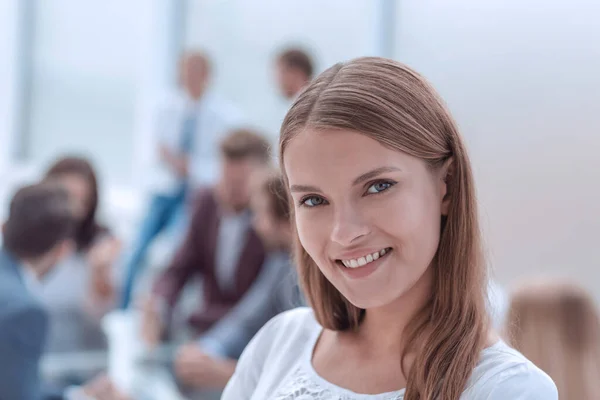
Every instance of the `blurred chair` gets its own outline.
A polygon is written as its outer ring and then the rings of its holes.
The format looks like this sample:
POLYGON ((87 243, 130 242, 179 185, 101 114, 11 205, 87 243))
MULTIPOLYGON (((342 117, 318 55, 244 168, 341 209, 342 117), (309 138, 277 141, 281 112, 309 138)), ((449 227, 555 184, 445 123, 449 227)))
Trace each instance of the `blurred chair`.
POLYGON ((527 284, 514 293, 508 312, 506 329, 509 341, 513 346, 553 378, 558 388, 560 400, 600 400, 600 318, 592 297, 582 288, 576 285, 555 280, 527 284))

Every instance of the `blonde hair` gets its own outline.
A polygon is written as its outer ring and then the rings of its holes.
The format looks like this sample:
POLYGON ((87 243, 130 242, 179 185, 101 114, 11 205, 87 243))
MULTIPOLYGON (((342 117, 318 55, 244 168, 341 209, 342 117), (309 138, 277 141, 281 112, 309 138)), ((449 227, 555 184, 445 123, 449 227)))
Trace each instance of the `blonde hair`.
POLYGON ((600 399, 600 320, 594 301, 586 291, 577 285, 555 281, 547 281, 527 285, 518 290, 512 298, 507 318, 508 338, 511 344, 550 376, 557 385, 560 400, 600 399))
MULTIPOLYGON (((449 112, 432 87, 418 74, 401 63, 381 58, 359 58, 346 63, 336 64, 317 77, 300 95, 285 117, 281 130, 280 147, 280 159, 287 186, 287 178, 283 162, 287 145, 297 134, 306 129, 340 129, 356 131, 377 141, 387 147, 422 159, 434 170, 453 157, 453 172, 448 176, 449 209, 447 217, 442 217, 442 229, 439 246, 433 263, 434 281, 430 300, 407 328, 407 345, 400 357, 402 369, 405 370, 405 355, 409 349, 417 350, 417 355, 407 376, 408 382, 404 400, 458 400, 478 359, 486 338, 488 323, 485 303, 486 277, 482 254, 475 191, 470 164, 463 141, 449 112)), ((365 312, 351 304, 323 275, 316 264, 302 247, 296 234, 295 251, 300 279, 308 299, 320 324, 327 329, 338 330, 356 329, 360 324, 365 312)))

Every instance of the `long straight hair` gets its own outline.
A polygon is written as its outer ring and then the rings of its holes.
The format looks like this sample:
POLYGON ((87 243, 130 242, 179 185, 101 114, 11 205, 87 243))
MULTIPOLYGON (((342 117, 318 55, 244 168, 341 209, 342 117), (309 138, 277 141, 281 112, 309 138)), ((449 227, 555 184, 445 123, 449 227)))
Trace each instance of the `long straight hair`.
MULTIPOLYGON (((477 362, 487 336, 488 323, 485 298, 486 276, 482 255, 476 198, 470 163, 459 131, 449 112, 432 87, 418 74, 401 63, 381 58, 359 58, 346 63, 336 64, 317 77, 300 95, 287 114, 282 125, 280 141, 280 160, 287 186, 287 177, 283 163, 286 147, 303 130, 335 129, 355 131, 371 138, 389 148, 422 159, 434 170, 442 166, 449 158, 453 157, 453 171, 448 178, 449 208, 447 217, 442 217, 442 230, 438 249, 433 262, 434 280, 430 301, 411 322, 406 331, 406 345, 400 357, 401 367, 408 379, 405 400, 458 400, 477 362), (405 354, 412 349, 417 355, 409 372, 405 367, 405 354)), ((295 255, 303 289, 319 323, 327 329, 337 330, 357 329, 367 311, 355 307, 328 281, 302 246, 296 233, 295 242, 295 255)), ((292 223, 295 211, 291 206, 292 223)))
POLYGON ((551 377, 556 382, 560 400, 600 400, 600 317, 593 298, 582 288, 578 285, 556 281, 547 281, 542 283, 526 285, 516 292, 511 301, 507 318, 507 327, 508 339, 512 345, 551 377))
POLYGON ((76 175, 80 176, 86 181, 91 189, 89 203, 89 207, 83 219, 78 222, 78 226, 76 227, 75 238, 76 247, 78 252, 83 252, 87 251, 95 239, 100 235, 108 232, 107 228, 99 224, 96 219, 98 204, 98 182, 96 173, 91 163, 85 158, 74 156, 68 156, 56 160, 49 168, 45 176, 44 180, 50 180, 67 175, 76 175))

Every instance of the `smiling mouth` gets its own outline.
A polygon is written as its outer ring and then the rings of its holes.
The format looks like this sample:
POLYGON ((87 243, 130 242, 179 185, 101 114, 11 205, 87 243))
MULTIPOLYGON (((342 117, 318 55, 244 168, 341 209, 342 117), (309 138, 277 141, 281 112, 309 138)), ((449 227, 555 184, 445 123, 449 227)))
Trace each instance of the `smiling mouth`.
POLYGON ((379 250, 381 251, 375 252, 355 259, 341 260, 339 259, 335 262, 347 268, 354 269, 363 267, 387 255, 391 252, 393 248, 390 247, 379 250))

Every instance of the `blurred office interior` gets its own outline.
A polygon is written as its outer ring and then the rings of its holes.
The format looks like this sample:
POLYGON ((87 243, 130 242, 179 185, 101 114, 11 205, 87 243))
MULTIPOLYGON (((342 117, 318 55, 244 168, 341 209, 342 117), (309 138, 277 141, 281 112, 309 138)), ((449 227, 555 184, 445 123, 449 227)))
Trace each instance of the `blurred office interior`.
MULTIPOLYGON (((514 284, 538 275, 564 277, 580 283, 600 302, 600 257, 598 250, 600 223, 600 3, 596 0, 282 0, 90 0, 0 0, 0 217, 5 218, 10 197, 18 186, 37 180, 54 160, 65 154, 84 155, 95 165, 101 184, 100 217, 127 246, 133 241, 150 194, 148 187, 150 165, 155 161, 156 138, 153 133, 161 98, 177 86, 178 59, 186 50, 202 50, 211 60, 212 88, 242 110, 250 125, 265 133, 276 147, 279 126, 290 103, 282 98, 273 82, 274 60, 279 51, 293 45, 307 50, 314 59, 317 73, 338 62, 361 56, 383 56, 404 62, 427 77, 446 101, 468 143, 476 177, 487 256, 493 278, 508 291, 514 284)), ((155 249, 153 256, 167 258, 155 249)))

